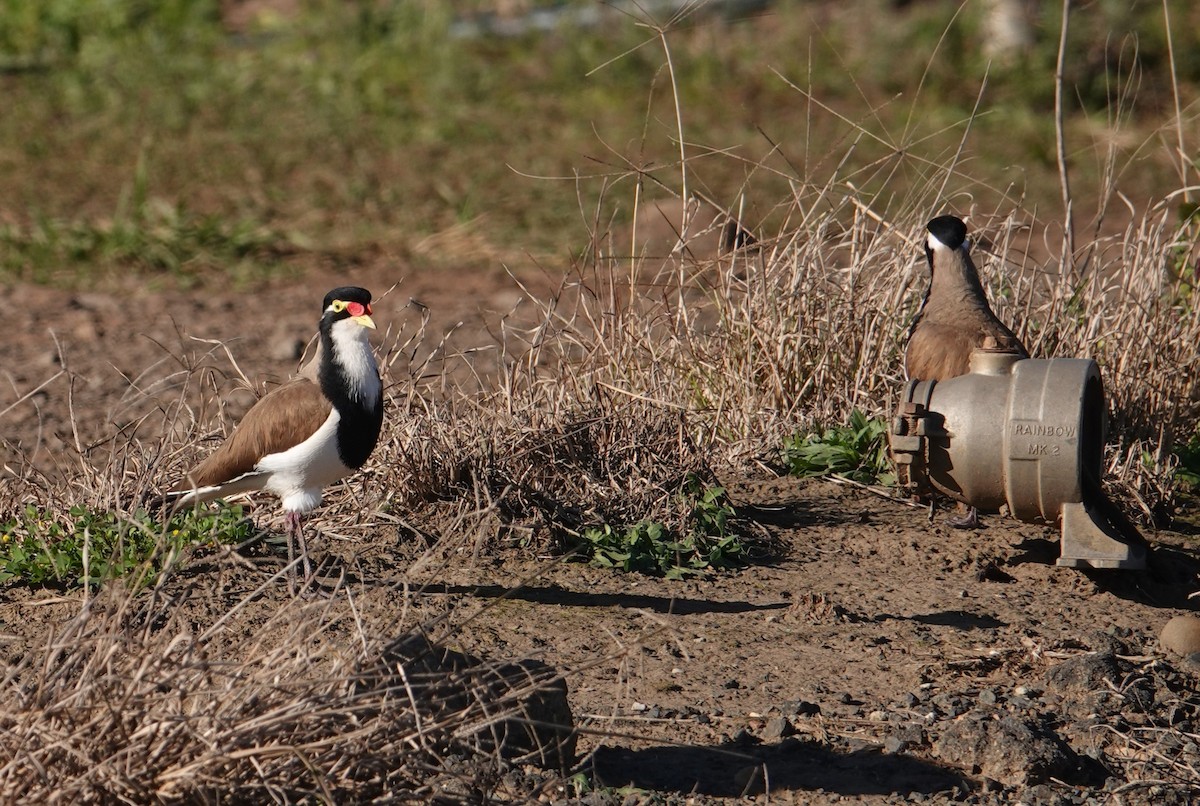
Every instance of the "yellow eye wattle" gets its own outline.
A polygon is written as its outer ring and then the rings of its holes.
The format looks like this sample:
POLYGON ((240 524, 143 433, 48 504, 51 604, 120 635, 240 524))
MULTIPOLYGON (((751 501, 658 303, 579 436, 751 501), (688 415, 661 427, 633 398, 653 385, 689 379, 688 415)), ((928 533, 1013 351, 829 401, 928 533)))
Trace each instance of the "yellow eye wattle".
POLYGON ((347 307, 347 303, 341 300, 335 300, 331 303, 331 307, 334 312, 339 313, 343 311, 347 307))

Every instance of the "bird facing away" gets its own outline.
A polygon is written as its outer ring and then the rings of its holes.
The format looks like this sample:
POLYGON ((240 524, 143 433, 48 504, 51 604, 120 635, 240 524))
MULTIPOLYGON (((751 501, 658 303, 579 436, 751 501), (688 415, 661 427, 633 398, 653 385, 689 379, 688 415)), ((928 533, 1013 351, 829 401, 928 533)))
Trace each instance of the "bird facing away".
POLYGON ((279 497, 284 511, 289 550, 290 584, 294 590, 294 550, 298 543, 306 580, 313 577, 302 530, 302 517, 321 503, 323 488, 362 467, 377 443, 383 416, 382 380, 368 339, 368 330, 374 328, 369 290, 353 286, 334 288, 324 299, 316 353, 297 378, 271 391, 252 407, 224 442, 166 496, 173 509, 235 494, 263 490, 279 497))
POLYGON ((1012 351, 1027 359, 1028 353, 1014 333, 995 316, 989 305, 976 268, 968 253, 965 223, 955 216, 943 215, 928 222, 925 250, 931 273, 931 282, 911 330, 905 354, 906 375, 911 379, 939 381, 969 373, 970 354, 990 340, 995 349, 1012 351))
MULTIPOLYGON (((905 368, 908 378, 926 381, 941 381, 968 373, 972 350, 986 346, 1017 353, 1022 358, 1029 358, 1028 353, 1014 333, 996 317, 989 305, 976 268, 968 252, 966 225, 962 220, 952 215, 942 215, 928 222, 925 250, 931 273, 931 281, 917 316, 913 323, 905 353, 905 368)), ((963 516, 949 519, 948 524, 960 528, 973 528, 978 525, 977 509, 970 507, 963 516)))

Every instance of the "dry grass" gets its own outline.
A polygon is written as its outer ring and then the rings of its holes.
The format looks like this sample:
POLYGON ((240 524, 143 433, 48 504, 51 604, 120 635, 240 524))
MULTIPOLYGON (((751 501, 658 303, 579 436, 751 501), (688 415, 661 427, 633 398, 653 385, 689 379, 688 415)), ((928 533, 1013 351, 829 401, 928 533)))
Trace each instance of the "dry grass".
MULTIPOLYGON (((211 624, 194 625, 184 616, 183 599, 208 595, 197 585, 180 585, 178 579, 137 598, 117 585, 90 599, 20 662, 9 667, 1 684, 6 705, 0 723, 0 798, 7 802, 293 802, 314 798, 325 802, 425 800, 437 794, 455 800, 487 800, 499 782, 501 744, 507 757, 536 749, 520 726, 523 704, 540 697, 540 710, 525 710, 531 720, 561 715, 566 692, 551 670, 537 665, 496 665, 437 648, 411 625, 379 622, 347 588, 337 587, 325 601, 296 600, 278 607, 257 601, 266 588, 281 582, 278 574, 240 601, 213 601, 211 624)), ((559 767, 558 759, 546 758, 548 768, 559 767)))

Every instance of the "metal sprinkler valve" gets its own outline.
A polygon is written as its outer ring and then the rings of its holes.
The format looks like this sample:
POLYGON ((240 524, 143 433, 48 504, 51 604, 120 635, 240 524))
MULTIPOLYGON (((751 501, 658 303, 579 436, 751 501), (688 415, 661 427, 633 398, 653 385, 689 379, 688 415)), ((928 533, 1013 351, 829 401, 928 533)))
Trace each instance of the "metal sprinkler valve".
POLYGON ((986 348, 973 351, 968 374, 937 382, 913 380, 907 384, 890 431, 891 450, 900 482, 921 495, 937 491, 983 510, 997 511, 1005 505, 1014 518, 1031 523, 1059 523, 1061 530, 1059 566, 1100 568, 1143 569, 1146 561, 1145 545, 1123 539, 1111 525, 1096 516, 1089 494, 1103 495, 1099 486, 1103 461, 1105 401, 1099 366, 1088 358, 1023 359, 1015 353, 986 348))

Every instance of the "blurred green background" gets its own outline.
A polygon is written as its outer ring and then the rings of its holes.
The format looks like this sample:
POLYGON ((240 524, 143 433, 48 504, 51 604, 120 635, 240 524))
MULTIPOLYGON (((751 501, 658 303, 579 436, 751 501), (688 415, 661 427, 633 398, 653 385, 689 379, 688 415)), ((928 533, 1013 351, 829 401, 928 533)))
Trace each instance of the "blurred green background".
MULTIPOLYGON (((835 170, 887 210, 942 176, 976 110, 949 194, 984 205, 1057 211, 1061 207, 1054 146, 1054 78, 1061 5, 1026 2, 1029 42, 999 56, 988 45, 989 2, 770 2, 760 7, 716 3, 652 16, 595 3, 278 0, 0 0, 0 279, 74 285, 137 269, 164 282, 204 283, 216 271, 239 282, 324 261, 412 258, 433 266, 562 264, 587 246, 589 226, 628 219, 639 180, 647 197, 680 190, 679 145, 669 54, 683 123, 689 187, 730 206, 744 204, 748 223, 770 234, 801 187, 821 186, 835 170), (504 37, 491 32, 497 20, 528 21, 531 10, 549 5, 560 11, 550 29, 504 37), (587 27, 574 22, 579 11, 600 12, 587 27), (434 234, 458 233, 423 249, 434 234)), ((1080 201, 1096 198, 1111 149, 1121 190, 1137 204, 1158 200, 1195 179, 1195 153, 1182 160, 1175 145, 1181 126, 1194 149, 1200 81, 1200 3, 1098 0, 1073 6, 1065 76, 1072 181, 1080 201), (1175 53, 1172 77, 1166 12, 1175 53)))

